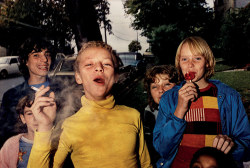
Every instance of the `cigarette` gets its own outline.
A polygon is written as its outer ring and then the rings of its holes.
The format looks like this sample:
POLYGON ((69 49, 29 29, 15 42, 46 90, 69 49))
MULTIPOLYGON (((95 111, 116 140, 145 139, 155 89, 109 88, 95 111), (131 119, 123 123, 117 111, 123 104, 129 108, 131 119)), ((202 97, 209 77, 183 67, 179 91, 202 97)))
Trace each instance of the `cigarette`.
POLYGON ((31 86, 31 90, 32 89, 37 92, 38 90, 39 92, 39 88, 37 88, 33 86, 31 86))

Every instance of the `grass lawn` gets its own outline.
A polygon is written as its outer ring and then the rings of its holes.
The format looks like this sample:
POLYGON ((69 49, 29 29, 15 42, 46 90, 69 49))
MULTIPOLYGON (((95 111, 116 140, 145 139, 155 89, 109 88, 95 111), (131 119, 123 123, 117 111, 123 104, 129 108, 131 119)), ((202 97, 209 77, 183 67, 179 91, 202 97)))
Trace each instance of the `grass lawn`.
POLYGON ((216 64, 215 68, 215 72, 218 72, 228 70, 234 68, 232 66, 221 64, 216 64))
POLYGON ((235 89, 241 94, 243 103, 245 107, 246 111, 248 115, 249 121, 250 119, 250 71, 236 71, 234 72, 216 72, 212 79, 217 79, 235 89))
POLYGON ((242 95, 243 98, 249 101, 250 101, 250 71, 237 71, 233 72, 216 72, 212 79, 217 79, 235 89, 242 95))

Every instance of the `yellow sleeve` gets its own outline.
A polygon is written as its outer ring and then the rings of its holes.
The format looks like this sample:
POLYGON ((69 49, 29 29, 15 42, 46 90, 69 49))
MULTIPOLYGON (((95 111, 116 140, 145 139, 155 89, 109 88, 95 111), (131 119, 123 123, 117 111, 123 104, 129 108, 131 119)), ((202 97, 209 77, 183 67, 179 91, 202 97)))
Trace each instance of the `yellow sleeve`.
POLYGON ((46 132, 35 132, 34 140, 28 163, 27 168, 32 168, 36 167, 47 168, 49 167, 50 157, 51 143, 50 139, 52 131, 53 130, 46 132))
MULTIPOLYGON (((32 148, 29 159, 27 168, 32 168, 36 167, 37 168, 49 168, 49 166, 51 155, 52 146, 51 143, 51 137, 52 131, 48 131, 50 132, 35 132, 34 142, 32 148)), ((57 168, 62 167, 64 161, 67 155, 69 150, 68 151, 65 147, 64 141, 62 139, 61 141, 62 137, 61 135, 57 150, 56 150, 53 162, 53 168, 57 168)))
POLYGON ((142 122, 140 118, 139 119, 139 124, 138 128, 139 132, 139 155, 140 163, 142 168, 153 168, 152 164, 151 166, 151 161, 150 157, 146 143, 144 139, 144 134, 142 122))
POLYGON ((69 132, 65 132, 67 131, 63 130, 61 135, 60 138, 59 142, 55 155, 54 159, 53 168, 55 168, 62 167, 66 157, 67 157, 68 153, 71 152, 70 147, 68 144, 69 143, 69 139, 66 137, 68 137, 67 135, 71 133, 69 132))

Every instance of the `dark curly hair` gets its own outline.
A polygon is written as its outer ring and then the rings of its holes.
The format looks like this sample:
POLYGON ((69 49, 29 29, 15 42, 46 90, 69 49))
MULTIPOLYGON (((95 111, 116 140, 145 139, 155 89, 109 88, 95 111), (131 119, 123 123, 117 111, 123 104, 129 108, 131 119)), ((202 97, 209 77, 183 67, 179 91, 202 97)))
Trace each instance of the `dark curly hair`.
POLYGON ((150 107, 151 110, 153 111, 158 109, 158 104, 155 103, 151 94, 150 89, 150 85, 155 82, 155 78, 157 74, 167 74, 169 77, 169 82, 173 83, 177 83, 178 81, 178 77, 177 72, 174 66, 170 65, 157 65, 159 66, 155 66, 147 70, 144 81, 144 87, 147 91, 148 95, 148 103, 150 107))
POLYGON ((194 154, 192 159, 190 163, 190 168, 192 168, 194 164, 199 158, 201 156, 209 156, 215 159, 217 163, 218 167, 219 168, 235 168, 237 167, 236 163, 230 154, 225 154, 225 153, 221 151, 216 148, 212 147, 205 147, 201 148, 194 154))
POLYGON ((18 131, 19 132, 27 132, 27 128, 26 124, 23 124, 21 120, 20 115, 24 115, 24 108, 27 107, 31 107, 33 103, 35 95, 35 92, 32 90, 30 90, 28 94, 25 96, 19 99, 19 101, 16 107, 16 111, 18 115, 19 120, 18 121, 15 125, 15 127, 18 131))
POLYGON ((26 66, 27 60, 28 62, 29 54, 34 50, 36 51, 34 52, 39 52, 43 49, 47 49, 49 52, 51 56, 51 66, 49 67, 53 67, 53 65, 55 58, 55 54, 56 52, 54 47, 51 43, 51 42, 42 37, 32 37, 25 40, 25 41, 21 46, 18 52, 19 56, 19 60, 20 64, 19 66, 19 70, 23 75, 26 80, 30 78, 28 67, 26 66))

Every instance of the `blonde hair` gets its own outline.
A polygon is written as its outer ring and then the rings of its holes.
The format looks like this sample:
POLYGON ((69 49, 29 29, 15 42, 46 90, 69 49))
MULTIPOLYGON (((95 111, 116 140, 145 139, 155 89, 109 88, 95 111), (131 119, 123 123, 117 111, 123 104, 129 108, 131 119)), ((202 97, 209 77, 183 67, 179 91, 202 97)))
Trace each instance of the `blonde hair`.
POLYGON ((115 74, 116 73, 118 73, 119 67, 119 62, 117 57, 118 57, 115 51, 113 51, 111 46, 101 41, 90 41, 88 42, 83 44, 78 54, 75 62, 74 67, 75 72, 79 72, 79 56, 85 51, 89 48, 101 48, 106 50, 110 53, 114 67, 115 74))
POLYGON ((196 36, 192 36, 183 40, 180 44, 177 50, 175 60, 175 66, 176 66, 179 77, 180 80, 184 79, 181 68, 180 67, 180 62, 181 52, 182 46, 187 43, 193 55, 200 55, 204 57, 206 62, 204 78, 207 80, 213 76, 214 75, 215 59, 212 51, 207 43, 203 38, 196 36))

